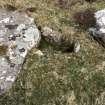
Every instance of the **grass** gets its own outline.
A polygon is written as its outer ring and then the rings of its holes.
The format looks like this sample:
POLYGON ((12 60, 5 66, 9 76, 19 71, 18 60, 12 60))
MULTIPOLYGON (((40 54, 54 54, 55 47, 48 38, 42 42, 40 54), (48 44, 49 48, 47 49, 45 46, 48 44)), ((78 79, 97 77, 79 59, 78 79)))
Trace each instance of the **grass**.
POLYGON ((6 54, 7 52, 7 50, 8 46, 4 45, 0 45, 0 54, 1 56, 6 54))
POLYGON ((36 11, 32 12, 31 15, 35 20, 38 26, 42 26, 42 27, 47 25, 55 30, 59 31, 64 35, 71 35, 70 39, 74 38, 79 40, 81 45, 81 49, 79 53, 76 54, 72 53, 63 53, 47 43, 43 41, 42 41, 40 46, 39 49, 44 53, 44 57, 40 57, 34 54, 34 48, 27 56, 26 61, 23 67, 23 70, 21 70, 20 74, 13 85, 12 89, 11 89, 0 97, 0 105, 105 105, 105 60, 104 62, 105 56, 105 49, 95 41, 89 35, 86 31, 82 30, 76 28, 74 23, 72 21, 72 15, 80 10, 85 9, 89 7, 94 7, 98 10, 99 9, 104 8, 104 2, 95 2, 91 4, 84 2, 83 5, 78 3, 73 6, 71 7, 73 8, 67 9, 59 8, 59 6, 56 6, 56 1, 54 0, 2 0, 0 1, 0 5, 3 9, 4 8, 6 4, 10 4, 14 6, 18 9, 23 9, 30 5, 34 7, 36 7, 36 11), (21 3, 18 2, 20 1, 21 3))

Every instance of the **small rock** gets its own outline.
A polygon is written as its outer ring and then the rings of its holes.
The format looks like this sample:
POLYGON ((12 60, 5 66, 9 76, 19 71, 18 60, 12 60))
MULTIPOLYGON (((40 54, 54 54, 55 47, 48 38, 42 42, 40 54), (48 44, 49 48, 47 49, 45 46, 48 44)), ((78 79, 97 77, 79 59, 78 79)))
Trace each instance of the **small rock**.
POLYGON ((76 41, 74 44, 74 52, 77 53, 78 53, 80 49, 80 45, 79 41, 76 41))
POLYGON ((105 9, 104 9, 97 11, 94 15, 96 19, 96 27, 93 27, 89 28, 89 33, 101 44, 104 48, 105 46, 105 9))
POLYGON ((34 54, 38 55, 39 56, 44 56, 44 54, 39 50, 37 50, 34 54))

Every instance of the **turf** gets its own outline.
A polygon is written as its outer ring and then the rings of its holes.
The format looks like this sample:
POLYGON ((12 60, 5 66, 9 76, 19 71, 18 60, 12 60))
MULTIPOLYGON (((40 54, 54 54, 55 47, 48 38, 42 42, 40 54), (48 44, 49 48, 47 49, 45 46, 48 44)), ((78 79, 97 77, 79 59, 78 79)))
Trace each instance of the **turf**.
POLYGON ((35 50, 36 49, 32 49, 28 54, 22 70, 21 71, 15 82, 10 90, 1 96, 0 97, 0 105, 105 105, 105 49, 94 40, 89 34, 86 30, 78 29, 74 26, 77 25, 73 23, 72 19, 72 15, 78 11, 81 10, 91 7, 93 7, 97 10, 101 9, 105 7, 105 3, 104 1, 100 2, 89 3, 85 2, 83 4, 79 3, 76 4, 69 8, 61 8, 57 2, 57 0, 0 0, 0 4, 1 8, 5 8, 7 4, 14 6, 19 10, 23 10, 29 6, 32 6, 36 8, 36 10, 30 14, 34 18, 37 25, 42 27, 44 26, 48 26, 60 32, 64 35, 69 36, 69 40, 74 39, 74 38, 79 40, 81 45, 81 47, 80 52, 76 53, 77 54, 71 53, 63 53, 59 50, 58 50, 53 46, 52 46, 48 43, 42 40, 39 49, 43 52, 44 56, 40 57, 34 54, 35 50))

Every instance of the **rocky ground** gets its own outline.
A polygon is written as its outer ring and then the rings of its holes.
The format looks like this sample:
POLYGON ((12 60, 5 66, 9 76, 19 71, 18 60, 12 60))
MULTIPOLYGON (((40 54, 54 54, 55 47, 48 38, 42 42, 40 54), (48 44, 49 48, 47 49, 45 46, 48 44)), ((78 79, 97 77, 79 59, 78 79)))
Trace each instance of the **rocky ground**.
POLYGON ((42 27, 47 26, 58 32, 59 32, 65 37, 70 40, 70 41, 74 39, 74 38, 80 42, 81 48, 79 52, 77 53, 71 53, 63 52, 51 44, 50 44, 44 40, 42 40, 38 49, 42 51, 42 54, 39 50, 40 56, 36 54, 37 49, 33 48, 28 54, 26 58, 26 60, 22 69, 20 73, 15 82, 10 90, 0 96, 0 105, 105 105, 105 49, 91 37, 87 30, 84 30, 80 28, 78 29, 76 28, 76 24, 74 23, 72 18, 73 14, 81 10, 88 8, 93 7, 97 10, 105 8, 105 1, 103 0, 101 1, 97 0, 97 2, 89 3, 91 2, 82 2, 85 0, 79 0, 79 3, 74 0, 75 2, 69 2, 67 6, 66 3, 61 4, 63 3, 62 2, 58 3, 59 0, 4 0, 0 0, 0 7, 3 8, 7 8, 10 10, 17 10, 15 9, 21 10, 25 12, 30 16, 34 18, 37 25, 38 26, 42 27), (29 9, 31 8, 29 7, 35 7, 33 8, 29 9))

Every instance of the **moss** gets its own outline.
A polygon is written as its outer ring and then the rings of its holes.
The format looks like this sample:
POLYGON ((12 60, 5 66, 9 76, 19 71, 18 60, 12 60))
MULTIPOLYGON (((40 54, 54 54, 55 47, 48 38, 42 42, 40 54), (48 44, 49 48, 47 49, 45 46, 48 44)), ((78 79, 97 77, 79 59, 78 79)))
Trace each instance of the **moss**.
POLYGON ((6 55, 8 47, 9 46, 4 45, 0 45, 0 56, 5 55, 6 55))

